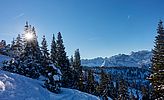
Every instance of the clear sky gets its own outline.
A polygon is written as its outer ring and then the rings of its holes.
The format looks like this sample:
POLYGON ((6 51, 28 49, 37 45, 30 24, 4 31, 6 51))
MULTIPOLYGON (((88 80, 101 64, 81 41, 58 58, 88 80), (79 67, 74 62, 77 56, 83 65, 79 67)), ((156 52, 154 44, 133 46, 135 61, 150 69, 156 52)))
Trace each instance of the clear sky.
POLYGON ((108 57, 116 54, 123 53, 127 54, 132 51, 145 50, 151 50, 153 47, 153 43, 156 32, 157 25, 160 19, 164 20, 164 0, 0 0, 0 40, 5 39, 9 43, 11 42, 12 38, 23 32, 25 21, 28 21, 31 25, 35 26, 38 36, 39 44, 42 38, 42 35, 46 35, 49 46, 52 39, 52 34, 55 34, 60 31, 62 33, 68 57, 74 53, 75 49, 80 48, 81 58, 92 58, 101 56, 102 57, 108 57))

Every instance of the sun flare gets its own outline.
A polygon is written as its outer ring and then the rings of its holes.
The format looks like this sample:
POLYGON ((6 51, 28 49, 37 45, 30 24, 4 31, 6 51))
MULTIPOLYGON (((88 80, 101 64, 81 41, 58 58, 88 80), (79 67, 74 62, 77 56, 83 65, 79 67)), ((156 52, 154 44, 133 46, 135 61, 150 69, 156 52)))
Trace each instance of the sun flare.
POLYGON ((26 32, 25 37, 27 40, 32 40, 33 38, 33 37, 32 33, 27 33, 26 32))

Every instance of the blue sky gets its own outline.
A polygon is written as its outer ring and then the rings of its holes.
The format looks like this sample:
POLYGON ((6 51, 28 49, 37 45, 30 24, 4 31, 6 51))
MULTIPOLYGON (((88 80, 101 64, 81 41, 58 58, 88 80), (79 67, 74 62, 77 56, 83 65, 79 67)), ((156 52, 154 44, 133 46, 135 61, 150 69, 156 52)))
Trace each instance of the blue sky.
POLYGON ((5 39, 9 43, 11 42, 12 38, 17 36, 18 32, 20 35, 23 31, 26 20, 27 21, 36 28, 37 33, 39 42, 41 41, 42 35, 46 35, 49 46, 52 39, 52 34, 55 34, 60 31, 62 33, 68 57, 74 53, 75 49, 80 48, 81 58, 89 58, 111 56, 116 54, 123 53, 127 54, 132 51, 145 50, 151 50, 154 44, 153 43, 156 32, 157 25, 160 19, 164 20, 164 0, 0 0, 0 40, 5 39))

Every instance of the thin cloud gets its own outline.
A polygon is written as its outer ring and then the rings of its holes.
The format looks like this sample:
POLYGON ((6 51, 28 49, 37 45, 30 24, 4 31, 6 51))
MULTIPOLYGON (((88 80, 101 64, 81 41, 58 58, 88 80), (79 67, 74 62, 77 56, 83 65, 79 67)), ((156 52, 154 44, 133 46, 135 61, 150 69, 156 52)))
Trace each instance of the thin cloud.
POLYGON ((20 13, 20 14, 14 17, 14 19, 17 19, 22 17, 26 14, 22 13, 20 13))

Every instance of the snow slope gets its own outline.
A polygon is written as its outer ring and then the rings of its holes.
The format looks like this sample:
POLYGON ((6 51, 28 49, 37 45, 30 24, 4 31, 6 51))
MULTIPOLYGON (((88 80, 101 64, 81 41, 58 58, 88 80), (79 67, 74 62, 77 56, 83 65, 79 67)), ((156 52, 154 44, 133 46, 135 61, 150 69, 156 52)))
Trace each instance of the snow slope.
POLYGON ((3 62, 11 59, 10 57, 3 55, 0 54, 0 67, 4 66, 3 65, 3 62))
POLYGON ((32 80, 34 79, 29 78, 16 74, 3 71, 0 70, 0 100, 99 100, 99 98, 95 96, 85 93, 81 92, 77 90, 62 88, 60 94, 55 94, 50 92, 41 86, 41 82, 37 80, 32 80))
POLYGON ((83 59, 81 62, 83 66, 95 67, 100 66, 110 67, 117 66, 135 67, 139 67, 146 66, 150 67, 151 63, 150 58, 151 60, 152 54, 152 53, 153 52, 144 50, 142 51, 135 52, 131 52, 131 54, 127 55, 125 54, 121 54, 117 55, 107 58, 102 58, 100 57, 92 59, 83 59))

